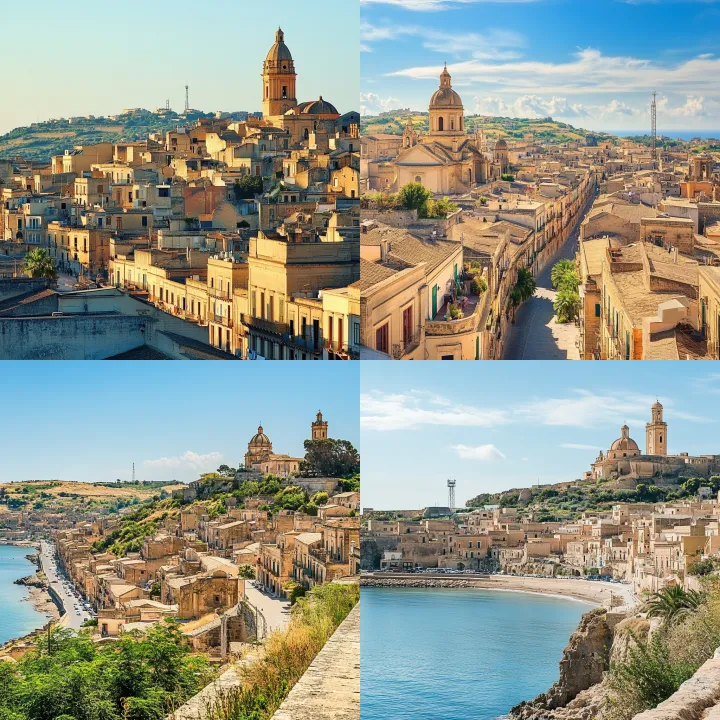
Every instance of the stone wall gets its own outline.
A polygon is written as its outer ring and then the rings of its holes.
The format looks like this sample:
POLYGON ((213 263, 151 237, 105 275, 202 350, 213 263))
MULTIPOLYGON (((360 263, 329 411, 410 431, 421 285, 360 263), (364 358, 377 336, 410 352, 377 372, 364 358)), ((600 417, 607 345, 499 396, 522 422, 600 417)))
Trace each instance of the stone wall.
POLYGON ((359 720, 360 714, 360 605, 358 604, 338 628, 311 664, 307 671, 293 688, 279 709, 273 716, 273 720, 359 720))

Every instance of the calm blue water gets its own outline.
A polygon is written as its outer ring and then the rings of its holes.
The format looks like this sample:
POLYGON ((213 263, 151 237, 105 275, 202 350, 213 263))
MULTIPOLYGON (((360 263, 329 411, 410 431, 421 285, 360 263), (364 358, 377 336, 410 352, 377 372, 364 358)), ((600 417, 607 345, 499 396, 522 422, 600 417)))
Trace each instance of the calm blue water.
POLYGON ((559 677, 559 662, 562 652, 581 617, 591 606, 571 600, 519 593, 480 590, 406 589, 362 588, 361 653, 361 720, 489 720, 505 715, 511 707, 548 689, 559 677))
POLYGON ((13 580, 31 575, 35 572, 36 568, 25 556, 32 553, 32 549, 0 545, 0 644, 14 638, 21 637, 44 625, 48 621, 44 615, 35 611, 31 603, 25 600, 28 595, 26 587, 13 584, 13 580))

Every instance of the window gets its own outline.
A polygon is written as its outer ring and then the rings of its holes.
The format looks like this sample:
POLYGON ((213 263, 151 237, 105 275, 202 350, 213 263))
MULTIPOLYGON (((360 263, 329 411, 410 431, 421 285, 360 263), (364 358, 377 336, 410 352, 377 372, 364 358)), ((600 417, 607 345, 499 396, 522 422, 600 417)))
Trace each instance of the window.
POLYGON ((148 220, 147 216, 142 216, 141 221, 142 227, 147 227, 148 225, 148 220))
POLYGON ((407 346, 412 342, 412 305, 403 311, 403 344, 407 346))
POLYGON ((595 306, 595 317, 600 317, 601 315, 601 307, 599 303, 596 303, 595 306))
POLYGON ((439 131, 443 131, 444 129, 444 118, 442 117, 441 116, 438 120, 438 129, 439 131))
POLYGON ((388 354, 389 352, 389 324, 387 323, 376 330, 376 350, 388 354))

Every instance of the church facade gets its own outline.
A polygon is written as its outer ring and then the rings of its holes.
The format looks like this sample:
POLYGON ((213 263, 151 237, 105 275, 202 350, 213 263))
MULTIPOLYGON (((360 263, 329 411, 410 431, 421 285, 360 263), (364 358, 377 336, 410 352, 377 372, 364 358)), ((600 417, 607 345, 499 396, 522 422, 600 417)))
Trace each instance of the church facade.
POLYGON ((663 475, 685 475, 697 477, 706 477, 720 471, 720 455, 690 456, 687 452, 676 455, 668 455, 667 450, 668 427, 663 418, 663 406, 658 401, 651 407, 651 420, 646 425, 646 445, 644 454, 638 445, 630 436, 628 425, 621 427, 621 436, 614 441, 606 453, 601 451, 585 477, 598 480, 616 478, 632 480, 645 479, 663 475))
POLYGON ((487 150, 484 135, 479 132, 467 132, 463 102, 460 96, 453 88, 450 74, 446 65, 440 76, 440 85, 429 102, 429 132, 424 135, 419 135, 410 118, 404 131, 401 148, 396 158, 391 163, 384 163, 384 176, 377 189, 386 190, 397 190, 412 182, 420 183, 433 193, 439 195, 450 195, 468 193, 471 188, 500 178, 509 168, 507 141, 499 139, 493 151, 487 150))
MULTIPOLYGON (((270 474, 282 477, 288 477, 298 473, 300 464, 304 459, 283 454, 274 453, 272 442, 265 433, 262 425, 260 425, 257 432, 249 441, 247 451, 244 458, 244 467, 249 470, 254 470, 266 475, 270 474)), ((318 411, 316 418, 311 424, 311 440, 323 440, 328 439, 328 422, 323 419, 322 412, 318 411)))

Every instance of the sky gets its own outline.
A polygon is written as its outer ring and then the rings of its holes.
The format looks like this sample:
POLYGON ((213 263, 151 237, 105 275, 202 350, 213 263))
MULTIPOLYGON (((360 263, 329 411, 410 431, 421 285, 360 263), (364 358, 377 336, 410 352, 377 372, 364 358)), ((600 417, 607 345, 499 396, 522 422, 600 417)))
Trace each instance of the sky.
POLYGON ((126 0, 120 4, 104 0, 33 0, 32 5, 12 0, 0 0, 0 24, 4 41, 0 43, 0 66, 4 68, 0 101, 0 135, 20 126, 53 118, 90 115, 103 116, 120 113, 124 108, 143 107, 150 111, 163 106, 169 97, 171 109, 184 110, 184 83, 190 84, 190 107, 206 111, 260 111, 262 102, 261 67, 280 24, 296 64, 298 102, 313 100, 322 95, 342 113, 357 109, 359 86, 358 1, 312 0, 312 6, 293 0, 275 0, 269 5, 249 0, 173 0, 172 4, 155 0, 126 0))
POLYGON ((610 363, 500 362, 488 363, 363 363, 361 375, 362 504, 363 508, 413 510, 432 505, 448 505, 447 479, 456 478, 456 505, 463 506, 468 499, 481 493, 579 479, 601 451, 606 452, 626 422, 641 451, 645 451, 645 423, 650 420, 651 406, 658 398, 664 407, 669 453, 720 454, 720 372, 709 363, 675 362, 610 363))
POLYGON ((349 440, 359 448, 359 367, 357 363, 287 363, 265 362, 219 365, 196 362, 127 363, 69 362, 36 363, 7 361, 2 363, 3 386, 0 419, 0 482, 53 479, 89 482, 131 480, 134 461, 137 479, 189 482, 225 463, 237 467, 244 459, 247 445, 261 423, 276 452, 301 458, 318 409, 329 423, 329 437, 349 440))
POLYGON ((651 93, 657 91, 658 130, 720 130, 720 0, 361 0, 361 112, 366 115, 401 108, 426 111, 446 61, 455 88, 462 97, 466 113, 510 117, 548 117, 592 130, 649 131, 651 93))

